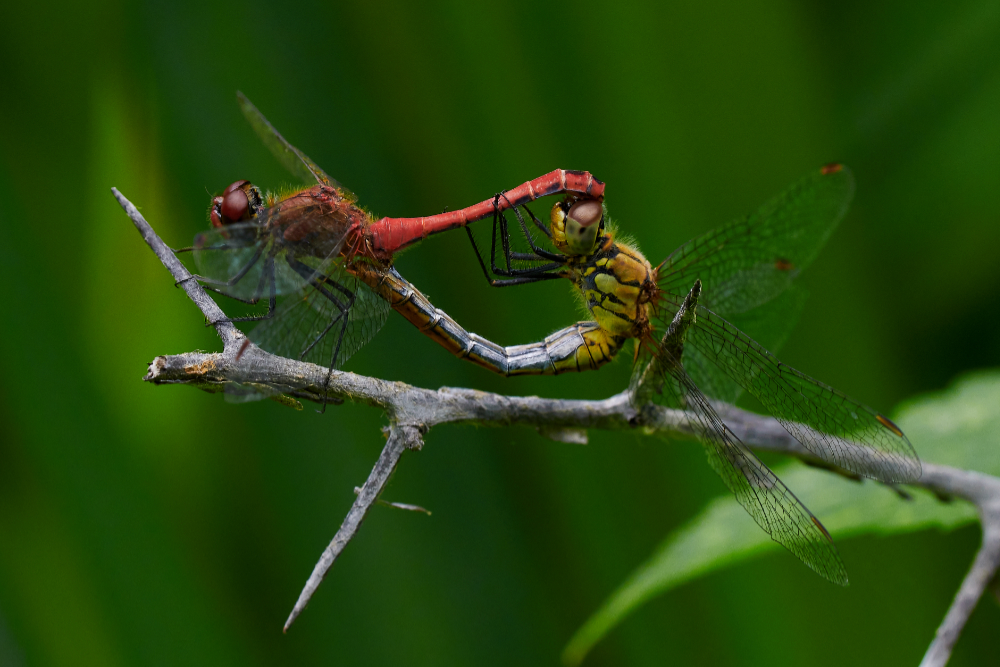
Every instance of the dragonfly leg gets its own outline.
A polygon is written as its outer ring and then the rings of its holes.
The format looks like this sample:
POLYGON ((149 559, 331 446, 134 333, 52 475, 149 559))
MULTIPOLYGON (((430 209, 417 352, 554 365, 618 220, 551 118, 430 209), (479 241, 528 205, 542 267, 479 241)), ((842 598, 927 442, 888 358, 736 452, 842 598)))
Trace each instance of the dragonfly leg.
MULTIPOLYGON (((311 278, 310 282, 316 290, 333 303, 339 312, 316 337, 309 345, 305 347, 299 355, 301 361, 328 333, 338 322, 344 319, 344 328, 347 323, 345 317, 354 303, 355 299, 354 293, 338 283, 327 278, 323 283, 311 278), (333 286, 347 297, 347 303, 343 302, 324 287, 325 283, 333 286)), ((339 352, 341 340, 337 341, 331 366, 339 352)), ((341 339, 344 335, 342 330, 341 339)))
MULTIPOLYGON (((498 279, 491 277, 490 272, 487 268, 476 243, 468 226, 466 230, 481 268, 490 286, 499 287, 528 284, 550 279, 557 279, 563 276, 559 273, 544 273, 541 271, 550 271, 553 269, 560 268, 561 265, 553 264, 546 265, 538 268, 539 273, 535 275, 522 275, 514 278, 506 279, 498 279)), ((514 273, 497 270, 495 270, 496 275, 512 275, 514 273)))
POLYGON ((224 287, 232 287, 244 278, 254 265, 259 261, 263 251, 263 247, 258 247, 254 254, 243 268, 226 281, 216 280, 195 274, 175 283, 175 287, 186 280, 194 279, 202 283, 203 287, 207 290, 249 305, 256 305, 260 301, 265 280, 270 276, 271 289, 268 312, 262 316, 252 316, 237 318, 231 318, 222 321, 234 322, 266 320, 273 316, 275 311, 275 290, 273 272, 273 259, 269 259, 266 267, 259 280, 253 297, 246 298, 233 294, 212 285, 220 285, 224 287))
POLYGON ((207 285, 201 285, 205 290, 213 292, 248 305, 255 305, 259 302, 259 298, 255 297, 247 298, 232 294, 221 289, 207 285))
POLYGON ((265 262, 265 267, 259 280, 253 296, 249 299, 244 299, 227 293, 222 290, 210 287, 205 287, 212 291, 251 305, 258 303, 261 297, 266 282, 270 287, 269 292, 268 311, 264 315, 256 316, 248 316, 233 318, 225 318, 224 322, 254 322, 267 320, 272 318, 276 311, 276 289, 274 271, 274 257, 269 257, 265 262))
MULTIPOLYGON (((259 260, 263 252, 263 246, 258 246, 255 252, 246 265, 230 278, 224 281, 214 279, 194 274, 187 278, 176 282, 175 286, 187 280, 194 279, 204 284, 216 285, 224 287, 231 287, 235 285, 246 276, 246 275, 259 260)), ((221 294, 228 295, 218 290, 212 290, 221 294)))
POLYGON ((325 297, 337 308, 338 312, 310 344, 303 349, 299 356, 300 361, 322 340, 328 335, 330 331, 337 323, 341 322, 340 331, 330 361, 326 378, 324 382, 324 394, 323 407, 320 413, 324 412, 329 401, 327 394, 330 382, 349 323, 348 313, 353 306, 356 298, 355 293, 342 284, 325 275, 319 280, 315 271, 301 262, 290 257, 287 261, 292 269, 305 279, 318 292, 325 297), (329 290, 327 286, 333 287, 345 297, 346 303, 329 290))
POLYGON ((527 206, 528 205, 523 205, 523 207, 528 213, 534 223, 546 236, 550 238, 552 237, 552 233, 548 225, 539 220, 527 206))
POLYGON ((540 248, 534 244, 533 238, 530 234, 517 206, 512 205, 503 192, 495 196, 493 234, 491 248, 491 267, 495 274, 508 277, 512 276, 533 274, 551 267, 564 265, 568 259, 563 255, 550 252, 540 248), (519 222, 521 230, 533 251, 532 253, 522 253, 511 250, 510 243, 511 237, 507 219, 503 209, 499 204, 500 197, 504 199, 513 210, 519 222), (513 269, 511 259, 527 261, 540 261, 548 259, 554 263, 543 267, 533 267, 525 269, 513 269), (506 269, 499 269, 496 265, 496 250, 497 224, 499 220, 499 232, 506 269))
MULTIPOLYGON (((566 257, 545 251, 536 246, 519 212, 515 209, 523 232, 532 248, 539 252, 535 254, 512 252, 509 245, 509 234, 505 218, 498 205, 494 213, 491 246, 491 268, 494 275, 512 278, 511 280, 496 279, 491 276, 471 230, 467 225, 466 232, 481 268, 491 286, 498 287, 526 284, 543 280, 563 277, 558 273, 548 273, 565 265, 566 257), (557 260, 544 265, 525 269, 513 269, 511 259, 527 261, 541 261, 545 259, 557 260), (496 263, 496 241, 498 233, 500 235, 506 268, 498 267, 496 263)), ((539 224, 536 218, 531 214, 532 218, 539 224)), ((498 194, 496 200, 503 196, 498 194)))
MULTIPOLYGON (((519 222, 522 232, 535 255, 541 258, 547 259, 561 263, 565 263, 566 257, 560 253, 551 252, 536 245, 532 236, 517 206, 513 206, 512 209, 519 222)), ((530 210, 525 204, 520 207, 525 209, 535 224, 551 239, 551 232, 530 210)))

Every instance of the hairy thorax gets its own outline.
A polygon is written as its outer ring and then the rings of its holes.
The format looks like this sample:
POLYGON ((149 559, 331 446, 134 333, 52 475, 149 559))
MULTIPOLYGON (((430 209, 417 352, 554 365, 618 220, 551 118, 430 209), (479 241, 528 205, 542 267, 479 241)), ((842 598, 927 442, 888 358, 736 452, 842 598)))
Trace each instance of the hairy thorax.
POLYGON ((641 252, 627 244, 614 242, 610 235, 604 238, 598 251, 590 256, 571 259, 568 265, 572 279, 581 292, 584 302, 601 329, 620 343, 629 338, 641 337, 649 327, 649 312, 651 296, 656 291, 653 269, 641 252))
POLYGON ((370 222, 367 213, 355 205, 334 188, 323 185, 317 185, 284 198, 277 202, 272 210, 280 210, 280 215, 271 218, 282 226, 281 236, 282 242, 302 255, 310 255, 321 258, 328 258, 352 245, 351 241, 370 222))

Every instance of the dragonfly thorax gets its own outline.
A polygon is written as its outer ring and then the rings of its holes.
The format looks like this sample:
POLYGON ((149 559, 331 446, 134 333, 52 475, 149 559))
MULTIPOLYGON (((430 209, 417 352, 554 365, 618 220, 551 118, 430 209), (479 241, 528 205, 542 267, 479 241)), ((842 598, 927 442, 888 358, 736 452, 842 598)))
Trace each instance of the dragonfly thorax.
POLYGON ((299 256, 312 256, 322 259, 331 258, 342 252, 354 252, 359 232, 370 223, 368 214, 334 188, 326 185, 317 185, 283 197, 263 213, 262 223, 271 229, 279 243, 299 256))
POLYGON ((629 338, 641 337, 649 328, 650 295, 654 293, 656 288, 654 272, 649 263, 639 250, 625 243, 615 243, 610 235, 603 235, 598 239, 599 249, 588 257, 572 258, 568 266, 585 304, 602 330, 615 340, 619 347, 629 338))

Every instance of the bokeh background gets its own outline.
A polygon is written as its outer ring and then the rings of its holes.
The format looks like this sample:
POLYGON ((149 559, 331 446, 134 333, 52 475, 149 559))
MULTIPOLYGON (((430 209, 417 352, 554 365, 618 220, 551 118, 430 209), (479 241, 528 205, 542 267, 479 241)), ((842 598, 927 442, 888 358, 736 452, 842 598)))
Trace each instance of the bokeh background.
MULTIPOLYGON (((220 349, 219 341, 147 248, 109 193, 114 185, 137 204, 167 242, 182 247, 205 225, 209 194, 242 177, 271 188, 289 181, 240 116, 234 91, 243 90, 281 131, 381 215, 424 215, 473 203, 557 167, 587 169, 606 181, 609 210, 656 261, 693 236, 750 211, 808 170, 837 159, 853 167, 859 185, 852 210, 802 281, 811 294, 803 319, 782 351, 784 360, 882 410, 1000 359, 1000 5, 994 0, 847 2, 372 2, 5 2, 0 57, 0 271, 5 287, 0 338, 0 665, 555 664, 569 636, 666 535, 724 490, 696 445, 593 432, 588 447, 553 443, 526 429, 435 428, 421 453, 406 455, 384 498, 430 507, 431 517, 377 507, 288 636, 279 630, 315 560, 338 526, 383 445, 380 413, 358 405, 296 412, 274 403, 235 405, 193 389, 144 385, 145 364, 159 354, 220 349)), ((784 551, 721 571, 657 599, 628 618, 588 658, 591 665, 873 665, 918 663, 974 554, 980 531, 967 529, 840 541, 853 584, 844 590, 826 583, 784 551)), ((468 328, 506 344, 534 341, 580 316, 565 284, 546 284, 508 291, 488 289, 461 232, 431 239, 399 257, 399 270, 468 328)), ((463 386, 515 394, 601 398, 626 386, 627 361, 586 376, 502 379, 452 357, 394 314, 380 335, 349 362, 348 370, 430 387, 463 386)), ((982 602, 957 647, 952 665, 981 664, 996 649, 997 604, 982 602)))

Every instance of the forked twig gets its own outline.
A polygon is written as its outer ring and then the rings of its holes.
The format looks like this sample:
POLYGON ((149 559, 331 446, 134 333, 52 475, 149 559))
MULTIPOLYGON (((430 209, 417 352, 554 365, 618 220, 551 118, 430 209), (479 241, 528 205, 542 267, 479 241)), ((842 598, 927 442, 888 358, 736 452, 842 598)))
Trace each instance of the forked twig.
MULTIPOLYGON (((317 563, 283 628, 287 629, 306 606, 332 564, 352 538, 407 449, 421 449, 425 432, 439 423, 466 423, 484 426, 530 425, 543 434, 577 434, 572 440, 578 443, 586 429, 625 430, 639 428, 652 435, 691 435, 683 412, 650 405, 639 411, 632 407, 627 391, 599 401, 588 401, 506 396, 467 389, 443 388, 436 391, 345 372, 335 372, 327 385, 327 368, 272 355, 251 344, 196 281, 130 202, 113 187, 112 192, 155 254, 219 333, 224 349, 219 353, 192 352, 155 358, 144 380, 158 384, 189 384, 215 393, 229 384, 254 383, 275 388, 289 396, 322 403, 327 396, 379 406, 390 420, 389 437, 378 460, 337 533, 317 563)), ((969 616, 1000 567, 1000 479, 986 474, 924 462, 922 478, 912 484, 945 497, 957 497, 975 504, 983 527, 983 541, 974 561, 923 660, 922 667, 944 666, 969 616)), ((730 407, 721 414, 735 435, 754 450, 774 451, 823 465, 774 419, 730 407)))
POLYGON ((283 628, 285 632, 306 606, 335 560, 353 537, 369 509, 375 503, 395 469, 404 450, 409 449, 420 449, 423 445, 421 430, 412 426, 393 425, 389 429, 389 438, 372 472, 360 490, 355 501, 339 529, 315 566, 283 628))

